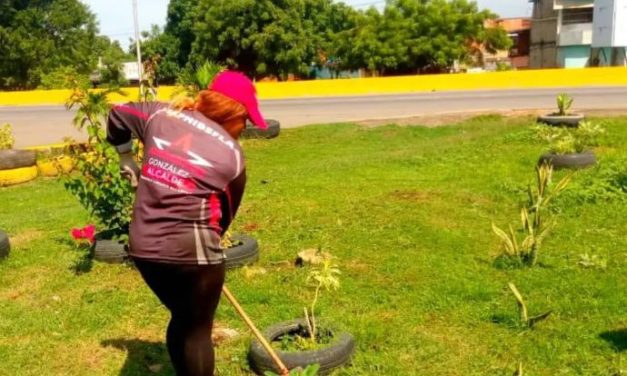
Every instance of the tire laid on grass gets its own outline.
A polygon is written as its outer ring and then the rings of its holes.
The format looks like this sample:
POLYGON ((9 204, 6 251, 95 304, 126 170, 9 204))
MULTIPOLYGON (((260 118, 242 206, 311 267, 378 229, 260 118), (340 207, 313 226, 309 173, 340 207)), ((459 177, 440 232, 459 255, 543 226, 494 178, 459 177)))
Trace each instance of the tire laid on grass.
POLYGON ((538 163, 540 165, 546 162, 547 163, 553 165, 554 169, 583 169, 595 165, 597 161, 594 153, 590 152, 581 152, 583 153, 561 154, 546 153, 541 156, 538 163))
POLYGON ((34 166, 36 162, 37 152, 30 150, 22 150, 10 149, 8 150, 0 150, 0 170, 8 170, 34 166))
POLYGON ((268 139, 277 137, 280 132, 280 124, 278 120, 267 119, 266 122, 269 128, 263 129, 258 128, 248 121, 247 120, 246 126, 242 132, 241 137, 245 139, 258 138, 264 138, 268 139))
POLYGON ((8 257, 10 252, 10 244, 8 236, 4 231, 0 230, 0 260, 2 260, 8 257))
MULTIPOLYGON (((277 354, 288 369, 293 369, 299 367, 305 368, 308 364, 320 364, 319 374, 323 375, 328 374, 333 370, 349 362, 355 347, 355 342, 353 336, 348 333, 340 333, 327 347, 316 350, 303 351, 299 352, 289 352, 277 350, 277 354)), ((251 345, 249 353, 249 358, 252 368, 256 373, 261 374, 267 371, 278 373, 278 369, 266 351, 258 340, 254 340, 251 345)), ((301 332, 307 330, 304 320, 296 320, 278 324, 263 331, 264 337, 270 342, 286 334, 301 332)))
POLYGON ((551 114, 542 115, 537 118, 537 122, 553 126, 578 127, 579 123, 585 119, 584 115, 580 114, 572 114, 563 116, 551 114))
POLYGON ((9 186, 24 183, 30 181, 34 179, 38 176, 38 170, 36 166, 29 167, 25 167, 13 169, 5 170, 0 170, 0 187, 5 186, 9 186))
POLYGON ((233 240, 241 242, 242 244, 223 250, 226 257, 225 264, 226 269, 231 269, 253 263, 257 261, 259 257, 259 253, 258 242, 250 236, 242 234, 233 235, 233 240))
POLYGON ((93 251, 94 259, 101 262, 112 264, 118 264, 123 263, 129 258, 127 245, 122 242, 114 240, 108 240, 104 239, 102 240, 96 240, 96 241, 93 247, 93 251))

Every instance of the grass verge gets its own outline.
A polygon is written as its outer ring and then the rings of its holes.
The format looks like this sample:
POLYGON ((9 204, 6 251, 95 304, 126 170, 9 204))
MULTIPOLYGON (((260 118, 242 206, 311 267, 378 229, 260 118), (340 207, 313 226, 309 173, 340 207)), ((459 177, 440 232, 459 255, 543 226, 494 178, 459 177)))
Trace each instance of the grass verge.
MULTIPOLYGON (((528 130, 531 119, 484 116, 455 125, 437 128, 387 126, 369 129, 347 124, 324 125, 283 131, 278 140, 245 141, 249 178, 245 199, 233 229, 250 233, 260 241, 262 274, 252 269, 231 271, 226 282, 259 327, 299 317, 311 291, 303 288, 307 271, 289 265, 301 249, 320 247, 336 255, 343 271, 341 291, 321 297, 319 318, 354 334, 358 344, 353 364, 335 375, 511 375, 520 361, 529 375, 617 375, 625 371, 627 284, 627 204, 625 188, 627 152, 627 117, 606 120, 609 136, 598 150, 599 166, 577 174, 571 186, 553 206, 559 222, 540 253, 540 266, 533 269, 504 269, 493 266, 500 244, 489 228, 492 221, 502 226, 517 221, 519 204, 534 176, 534 166, 543 149, 528 130), (531 331, 517 325, 516 303, 506 284, 515 282, 533 314, 552 309, 554 315, 531 331), (607 260, 606 268, 584 268, 577 263, 585 252, 607 260)), ((84 256, 69 241, 69 229, 90 222, 87 214, 57 180, 40 179, 26 185, 0 189, 0 227, 13 237, 12 255, 0 265, 0 375, 173 375, 162 339, 168 316, 132 267, 95 264, 84 273, 75 273, 84 256)), ((216 318, 221 324, 241 331, 241 338, 217 347, 217 365, 220 375, 249 375, 246 354, 251 337, 234 311, 223 300, 216 318)))

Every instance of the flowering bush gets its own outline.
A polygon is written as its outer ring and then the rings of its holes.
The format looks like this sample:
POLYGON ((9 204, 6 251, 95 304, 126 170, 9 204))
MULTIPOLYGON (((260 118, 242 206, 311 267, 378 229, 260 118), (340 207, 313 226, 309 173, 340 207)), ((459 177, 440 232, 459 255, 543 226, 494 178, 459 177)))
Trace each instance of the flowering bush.
POLYGON ((70 149, 75 151, 76 169, 79 173, 67 176, 65 186, 80 202, 103 226, 113 239, 118 239, 128 234, 133 200, 133 193, 129 182, 120 174, 118 153, 106 140, 106 135, 103 122, 110 108, 107 95, 115 90, 107 90, 99 92, 90 92, 86 89, 76 88, 66 104, 67 109, 77 108, 74 124, 79 129, 86 128, 88 135, 88 143, 82 147, 75 145, 70 149))
POLYGON ((94 244, 95 240, 95 225, 91 224, 81 228, 73 228, 71 231, 71 235, 74 240, 77 244, 87 243, 90 245, 94 244))

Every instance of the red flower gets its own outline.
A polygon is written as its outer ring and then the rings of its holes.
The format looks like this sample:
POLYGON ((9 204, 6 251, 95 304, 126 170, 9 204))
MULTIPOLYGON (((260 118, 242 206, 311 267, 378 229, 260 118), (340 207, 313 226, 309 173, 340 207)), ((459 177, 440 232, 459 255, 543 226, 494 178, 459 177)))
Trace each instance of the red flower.
POLYGON ((74 240, 78 241, 83 240, 87 240, 92 245, 95 241, 95 225, 91 224, 83 228, 73 228, 71 231, 71 236, 72 236, 74 240))

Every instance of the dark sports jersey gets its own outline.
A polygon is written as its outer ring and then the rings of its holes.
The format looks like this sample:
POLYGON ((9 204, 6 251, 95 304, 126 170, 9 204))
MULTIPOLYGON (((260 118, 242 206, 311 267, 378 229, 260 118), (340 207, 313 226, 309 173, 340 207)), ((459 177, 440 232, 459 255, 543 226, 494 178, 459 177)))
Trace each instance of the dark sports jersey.
POLYGON ((132 257, 164 262, 190 264, 215 264, 223 262, 224 258, 220 245, 221 236, 229 226, 238 209, 244 190, 246 179, 243 154, 239 145, 221 126, 196 111, 170 109, 166 103, 130 103, 114 107, 109 114, 106 139, 122 153, 131 151, 131 135, 137 137, 144 144, 144 155, 135 200, 130 230, 130 253, 132 257))

